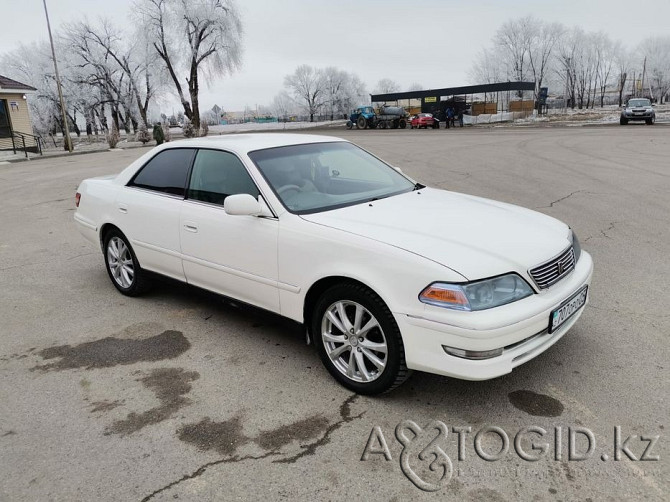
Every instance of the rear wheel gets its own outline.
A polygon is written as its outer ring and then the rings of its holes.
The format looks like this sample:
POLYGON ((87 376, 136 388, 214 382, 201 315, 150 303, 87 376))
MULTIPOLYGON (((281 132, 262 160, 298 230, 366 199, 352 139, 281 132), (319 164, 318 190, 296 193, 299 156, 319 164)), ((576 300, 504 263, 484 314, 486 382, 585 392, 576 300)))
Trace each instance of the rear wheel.
POLYGON ((405 364, 404 347, 399 329, 389 309, 379 296, 364 286, 354 283, 343 283, 332 287, 323 294, 317 303, 312 322, 312 332, 318 352, 324 364, 332 376, 344 386, 360 394, 379 394, 393 389, 405 381, 411 375, 405 364))
POLYGON ((401 129, 405 129, 407 125, 407 121, 404 119, 400 119, 398 124, 401 129))
POLYGON ((104 242, 104 255, 106 267, 108 274, 114 285, 122 294, 129 296, 137 296, 146 291, 149 287, 149 282, 144 271, 141 268, 134 252, 128 242, 126 237, 117 229, 113 229, 106 234, 104 242))
POLYGON ((368 126, 367 120, 363 116, 359 116, 357 120, 357 127, 360 129, 366 129, 368 126))
POLYGON ((386 121, 380 121, 379 124, 379 128, 382 129, 386 129, 387 127, 386 121))

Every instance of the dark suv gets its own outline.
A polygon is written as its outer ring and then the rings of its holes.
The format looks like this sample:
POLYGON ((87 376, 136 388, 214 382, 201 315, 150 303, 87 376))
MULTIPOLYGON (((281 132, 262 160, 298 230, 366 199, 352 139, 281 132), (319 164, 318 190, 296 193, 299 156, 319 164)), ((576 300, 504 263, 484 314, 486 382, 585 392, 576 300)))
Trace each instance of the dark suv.
POLYGON ((631 98, 623 108, 620 118, 620 125, 626 125, 629 121, 644 120, 646 124, 651 125, 655 123, 655 112, 649 99, 643 98, 631 98))

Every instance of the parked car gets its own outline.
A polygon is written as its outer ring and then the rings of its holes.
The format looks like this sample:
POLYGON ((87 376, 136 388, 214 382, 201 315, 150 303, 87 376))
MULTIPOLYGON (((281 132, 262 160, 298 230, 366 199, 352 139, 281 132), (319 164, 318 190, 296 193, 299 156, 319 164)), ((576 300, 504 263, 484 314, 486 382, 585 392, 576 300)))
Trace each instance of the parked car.
POLYGON ((329 373, 343 385, 362 394, 378 394, 403 383, 412 369, 476 381, 498 377, 542 353, 564 336, 585 309, 593 267, 590 255, 581 250, 576 234, 565 224, 549 216, 512 205, 425 186, 352 143, 333 137, 290 134, 227 135, 171 142, 152 149, 117 175, 84 180, 77 189, 74 219, 81 233, 101 248, 113 287, 126 296, 138 296, 149 286, 153 272, 274 312, 304 325, 329 373))
MULTIPOLYGON (((411 119, 411 128, 429 128, 427 127, 435 128, 436 124, 435 120, 432 114, 428 113, 420 113, 411 119)), ((437 123, 437 127, 439 127, 439 120, 437 123)))
POLYGON ((644 120, 648 125, 653 125, 655 122, 655 111, 649 99, 643 98, 633 98, 628 101, 628 103, 623 107, 620 118, 620 125, 625 125, 630 121, 640 121, 644 120))

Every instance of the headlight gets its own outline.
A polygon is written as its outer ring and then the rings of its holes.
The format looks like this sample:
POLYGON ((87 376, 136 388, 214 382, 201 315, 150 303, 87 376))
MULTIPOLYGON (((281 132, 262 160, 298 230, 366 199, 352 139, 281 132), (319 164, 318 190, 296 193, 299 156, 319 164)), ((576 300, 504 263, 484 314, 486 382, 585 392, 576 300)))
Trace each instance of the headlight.
POLYGON ((568 238, 572 244, 574 252, 575 258, 575 263, 578 261, 581 254, 581 246, 579 241, 576 235, 572 229, 570 229, 568 238))
POLYGON ((529 296, 533 294, 531 287, 518 275, 513 273, 497 277, 464 284, 456 284, 436 282, 430 285, 420 293, 419 300, 424 303, 455 310, 472 311, 483 310, 507 304, 529 296))

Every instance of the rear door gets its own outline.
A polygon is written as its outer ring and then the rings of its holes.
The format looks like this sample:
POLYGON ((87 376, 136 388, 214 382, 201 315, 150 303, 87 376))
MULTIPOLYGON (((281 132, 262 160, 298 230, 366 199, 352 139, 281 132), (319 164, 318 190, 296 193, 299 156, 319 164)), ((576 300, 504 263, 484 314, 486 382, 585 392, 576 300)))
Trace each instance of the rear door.
POLYGON ((277 260, 278 220, 274 218, 228 215, 223 208, 225 197, 235 194, 246 193, 258 198, 260 192, 241 160, 234 154, 218 150, 199 149, 195 159, 186 196, 182 206, 180 229, 184 272, 189 283, 279 313, 279 304, 277 260))
POLYGON ((190 167, 195 153, 193 148, 176 148, 161 151, 147 162, 127 185, 120 191, 116 201, 116 209, 120 228, 129 239, 142 267, 177 279, 185 280, 182 264, 179 231, 181 206, 183 201, 190 167))

